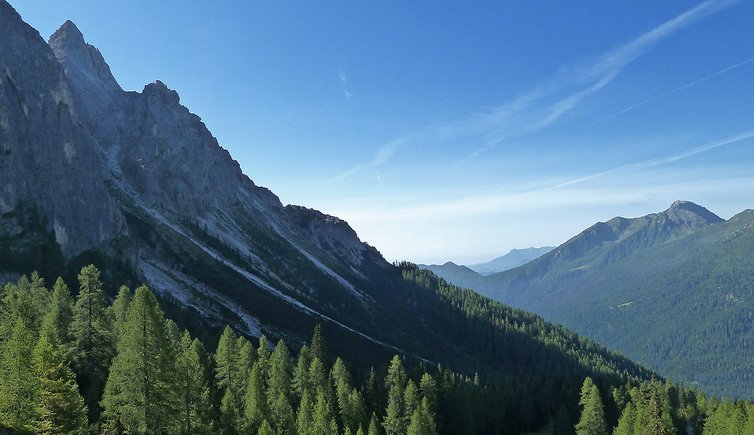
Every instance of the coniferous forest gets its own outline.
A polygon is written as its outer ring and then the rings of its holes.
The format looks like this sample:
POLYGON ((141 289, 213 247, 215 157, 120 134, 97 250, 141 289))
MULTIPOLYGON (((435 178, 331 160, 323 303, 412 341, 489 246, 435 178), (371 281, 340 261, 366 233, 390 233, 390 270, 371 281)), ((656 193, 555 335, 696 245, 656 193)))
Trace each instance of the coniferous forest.
MULTIPOLYGON (((143 285, 133 292, 124 285, 110 303, 95 265, 82 268, 75 293, 60 278, 49 288, 36 272, 3 287, 0 302, 1 353, 0 390, 0 426, 12 433, 88 433, 363 434, 520 433, 528 429, 522 422, 539 421, 539 433, 566 434, 670 434, 675 433, 754 434, 754 407, 751 403, 720 401, 690 389, 657 379, 607 383, 586 376, 576 389, 561 384, 562 395, 571 396, 578 407, 574 413, 566 404, 548 404, 526 388, 528 379, 482 376, 460 372, 397 355, 390 361, 374 361, 374 366, 362 371, 329 352, 321 327, 315 327, 311 341, 293 350, 282 339, 273 345, 263 336, 253 342, 226 327, 216 342, 202 343, 165 316, 156 295, 143 285)), ((454 294, 458 302, 478 312, 484 299, 471 292, 454 294)), ((408 277, 428 281, 433 275, 404 265, 408 277)), ((439 280, 446 294, 454 289, 439 280)), ((494 318, 496 305, 485 310, 494 318)))

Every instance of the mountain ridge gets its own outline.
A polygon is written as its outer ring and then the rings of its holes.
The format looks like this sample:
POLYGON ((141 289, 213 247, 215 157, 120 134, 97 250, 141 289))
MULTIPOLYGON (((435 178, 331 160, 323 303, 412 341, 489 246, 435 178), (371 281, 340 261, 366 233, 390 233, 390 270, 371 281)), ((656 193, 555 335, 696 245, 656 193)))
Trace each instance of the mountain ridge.
POLYGON ((705 208, 687 201, 676 201, 665 211, 636 218, 618 217, 592 225, 549 253, 522 266, 467 282, 455 282, 510 305, 535 312, 622 352, 672 378, 700 386, 717 394, 750 398, 754 353, 742 343, 753 338, 750 315, 754 309, 753 277, 749 271, 754 265, 751 249, 754 244, 754 211, 746 210, 725 221, 705 208), (695 320, 685 322, 691 315, 695 320))

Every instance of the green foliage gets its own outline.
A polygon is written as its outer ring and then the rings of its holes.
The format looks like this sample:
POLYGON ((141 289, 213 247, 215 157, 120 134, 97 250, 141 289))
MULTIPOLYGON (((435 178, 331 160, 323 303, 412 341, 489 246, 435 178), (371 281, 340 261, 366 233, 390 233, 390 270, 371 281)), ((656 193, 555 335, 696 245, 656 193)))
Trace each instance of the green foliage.
POLYGON ((204 347, 198 339, 192 340, 188 332, 184 331, 181 337, 178 357, 176 361, 175 384, 178 400, 179 418, 179 426, 181 434, 190 434, 194 433, 207 434, 213 433, 213 422, 211 393, 206 375, 207 368, 204 362, 208 360, 204 347))
POLYGON ((121 427, 128 432, 164 432, 176 426, 179 409, 179 398, 175 391, 176 355, 171 351, 173 347, 170 341, 163 314, 153 293, 144 285, 137 289, 128 308, 123 333, 118 342, 118 350, 110 371, 103 399, 104 416, 110 427, 121 427))
POLYGON ((72 337, 70 353, 73 366, 88 409, 91 420, 96 420, 99 415, 99 401, 107 379, 109 366, 115 353, 112 319, 108 314, 100 277, 100 273, 95 266, 90 265, 83 268, 79 275, 80 290, 73 311, 73 319, 71 325, 71 333, 72 337))
POLYGON ((582 386, 580 402, 579 403, 582 407, 581 418, 575 427, 577 435, 607 435, 607 426, 605 421, 604 406, 600 395, 600 391, 591 378, 586 378, 582 386))
POLYGON ((436 425, 435 427, 434 417, 431 411, 428 399, 425 397, 420 404, 413 412, 410 421, 407 431, 407 435, 437 435, 436 425))
POLYGON ((59 330, 60 313, 56 311, 49 311, 43 321, 40 337, 34 350, 34 366, 37 376, 38 388, 36 406, 36 419, 34 423, 34 431, 40 434, 83 434, 88 432, 87 411, 75 380, 75 375, 66 363, 63 344, 59 341, 60 333, 68 330, 59 330))

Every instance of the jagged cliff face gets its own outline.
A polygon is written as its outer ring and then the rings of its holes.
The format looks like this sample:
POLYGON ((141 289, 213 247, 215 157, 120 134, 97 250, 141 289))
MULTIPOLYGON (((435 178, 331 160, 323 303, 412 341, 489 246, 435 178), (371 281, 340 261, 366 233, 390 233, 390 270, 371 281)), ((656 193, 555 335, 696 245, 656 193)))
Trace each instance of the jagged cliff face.
POLYGON ((58 242, 67 253, 75 253, 87 247, 101 243, 123 229, 122 221, 102 182, 104 174, 101 156, 92 137, 82 126, 82 117, 73 101, 73 92, 60 65, 50 49, 33 29, 26 25, 7 3, 0 2, 0 184, 0 214, 10 214, 20 203, 35 204, 43 211, 58 242))
POLYGON ((0 0, 0 223, 0 242, 25 231, 17 213, 21 207, 37 207, 44 223, 68 259, 90 250, 123 259, 138 277, 194 312, 218 322, 232 322, 248 334, 266 332, 294 333, 288 322, 307 332, 313 323, 325 321, 349 333, 379 343, 366 329, 378 323, 373 317, 375 299, 383 297, 375 273, 396 272, 374 249, 362 243, 346 222, 311 209, 283 205, 271 191, 255 185, 211 134, 199 117, 180 104, 179 94, 158 80, 145 86, 142 92, 126 92, 119 86, 99 50, 88 44, 76 26, 68 20, 46 43, 4 0, 0 0))

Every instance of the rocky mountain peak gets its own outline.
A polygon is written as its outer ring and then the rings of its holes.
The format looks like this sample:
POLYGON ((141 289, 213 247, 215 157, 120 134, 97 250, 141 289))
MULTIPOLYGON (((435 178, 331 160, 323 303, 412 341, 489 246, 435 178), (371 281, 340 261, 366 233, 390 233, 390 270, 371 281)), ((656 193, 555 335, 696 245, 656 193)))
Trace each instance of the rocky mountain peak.
POLYGON ((678 222, 685 222, 693 224, 708 224, 721 222, 724 220, 704 207, 690 201, 678 200, 672 203, 669 209, 662 212, 672 220, 678 222))
POLYGON ((168 105, 180 105, 180 97, 177 91, 171 89, 160 80, 155 80, 154 82, 147 84, 144 88, 143 93, 150 101, 157 100, 168 105))
POLYGON ((68 20, 51 36, 48 43, 58 61, 62 65, 66 75, 71 84, 76 90, 78 95, 84 102, 81 107, 90 107, 94 114, 104 110, 117 98, 123 93, 122 89, 113 76, 110 69, 99 50, 85 41, 82 33, 74 23, 68 20))

